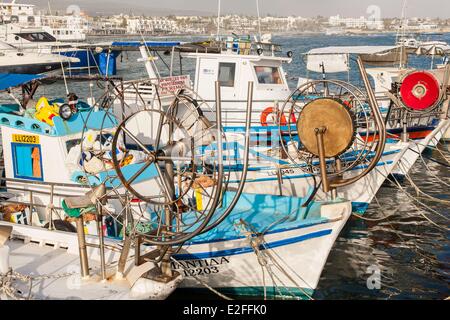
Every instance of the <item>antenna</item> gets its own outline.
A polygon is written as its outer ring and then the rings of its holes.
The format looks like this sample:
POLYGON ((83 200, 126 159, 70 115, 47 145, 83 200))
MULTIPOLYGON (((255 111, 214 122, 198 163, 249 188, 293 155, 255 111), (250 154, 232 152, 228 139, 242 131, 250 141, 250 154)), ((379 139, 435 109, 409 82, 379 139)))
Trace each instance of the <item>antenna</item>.
POLYGON ((52 15, 51 4, 50 6, 50 1, 46 2, 48 3, 48 8, 50 17, 52 15))
POLYGON ((399 38, 400 36, 400 40, 402 40, 400 51, 399 68, 403 68, 403 56, 405 48, 405 44, 404 42, 406 33, 405 24, 406 18, 405 16, 406 14, 407 0, 404 0, 402 5, 401 20, 400 26, 397 35, 396 43, 398 44, 399 38))
POLYGON ((260 15, 259 4, 259 0, 256 0, 257 15, 258 21, 258 26, 259 38, 260 43, 261 41, 261 26, 260 15))
POLYGON ((217 37, 216 35, 217 40, 219 40, 220 32, 220 23, 221 7, 221 0, 218 0, 218 8, 217 25, 217 37))

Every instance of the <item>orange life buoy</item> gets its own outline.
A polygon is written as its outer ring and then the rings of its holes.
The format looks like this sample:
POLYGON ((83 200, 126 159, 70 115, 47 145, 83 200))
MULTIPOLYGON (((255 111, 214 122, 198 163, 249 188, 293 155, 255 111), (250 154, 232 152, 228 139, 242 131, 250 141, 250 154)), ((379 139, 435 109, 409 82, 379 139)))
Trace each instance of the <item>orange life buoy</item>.
MULTIPOLYGON (((279 124, 283 126, 287 125, 287 120, 284 114, 283 115, 282 113, 280 118, 279 115, 279 111, 276 110, 272 107, 266 107, 261 114, 260 121, 262 126, 267 126, 269 125, 267 120, 268 120, 269 115, 274 115, 277 117, 272 121, 273 125, 278 125, 277 121, 278 119, 279 118, 280 122, 279 124)), ((295 115, 291 112, 290 119, 291 123, 296 123, 296 119, 295 115)))

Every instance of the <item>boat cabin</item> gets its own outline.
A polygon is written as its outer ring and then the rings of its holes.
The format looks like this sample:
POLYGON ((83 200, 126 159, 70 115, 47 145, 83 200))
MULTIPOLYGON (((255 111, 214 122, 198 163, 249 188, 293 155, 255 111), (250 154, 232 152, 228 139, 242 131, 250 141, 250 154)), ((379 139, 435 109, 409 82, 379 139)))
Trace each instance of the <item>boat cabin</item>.
MULTIPOLYGON (((219 80, 221 87, 222 109, 224 113, 223 120, 226 126, 239 127, 244 125, 249 81, 254 82, 253 101, 253 109, 252 126, 267 126, 276 125, 275 120, 276 116, 274 112, 289 96, 291 92, 289 88, 283 64, 292 62, 292 52, 288 52, 286 57, 277 56, 276 52, 281 51, 280 47, 271 43, 260 43, 237 37, 230 37, 225 40, 181 45, 173 48, 170 66, 170 75, 173 75, 174 52, 179 52, 180 58, 180 73, 184 76, 182 62, 187 59, 190 66, 194 61, 195 67, 193 75, 192 89, 202 100, 213 105, 215 101, 215 83, 219 80)), ((149 63, 149 57, 146 50, 140 50, 150 78, 158 78, 159 72, 156 68, 156 64, 149 63)))

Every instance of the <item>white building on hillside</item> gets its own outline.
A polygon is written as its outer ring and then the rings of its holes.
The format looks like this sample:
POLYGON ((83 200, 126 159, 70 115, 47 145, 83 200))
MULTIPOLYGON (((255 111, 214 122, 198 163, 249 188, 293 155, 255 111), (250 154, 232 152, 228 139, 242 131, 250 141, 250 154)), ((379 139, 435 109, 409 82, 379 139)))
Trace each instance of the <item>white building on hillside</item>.
POLYGON ((337 27, 356 28, 360 28, 375 29, 380 30, 384 29, 384 24, 382 20, 367 19, 366 17, 362 16, 358 18, 345 18, 338 15, 335 16, 331 16, 328 21, 330 26, 337 27))

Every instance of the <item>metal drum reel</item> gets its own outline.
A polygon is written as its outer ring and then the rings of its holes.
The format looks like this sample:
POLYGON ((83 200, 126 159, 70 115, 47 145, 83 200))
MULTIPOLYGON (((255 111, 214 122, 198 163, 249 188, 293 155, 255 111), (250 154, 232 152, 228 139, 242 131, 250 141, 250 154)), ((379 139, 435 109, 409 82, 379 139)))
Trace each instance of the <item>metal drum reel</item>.
POLYGON ((443 102, 446 98, 446 86, 443 84, 448 83, 450 68, 446 67, 447 68, 427 71, 420 71, 416 70, 408 72, 401 77, 398 83, 394 83, 392 89, 387 94, 391 100, 391 102, 387 116, 387 123, 392 127, 402 127, 403 131, 400 138, 404 141, 407 141, 409 137, 408 131, 408 127, 422 125, 426 125, 434 117, 442 116, 443 111, 442 108, 443 102))
MULTIPOLYGON (((326 193, 336 187, 345 185, 355 181, 356 177, 352 177, 348 172, 359 165, 378 161, 382 151, 381 144, 384 148, 385 130, 384 125, 364 68, 360 62, 360 69, 368 91, 367 96, 359 89, 348 83, 337 80, 320 80, 310 81, 297 88, 285 102, 280 113, 289 119, 293 118, 297 119, 295 124, 290 123, 279 128, 282 138, 282 148, 292 162, 304 171, 321 177, 323 188, 326 193), (347 172, 346 179, 343 179, 343 174, 347 172)), ((358 174, 358 179, 369 171, 358 174)))
POLYGON ((440 104, 444 93, 438 80, 434 74, 426 71, 412 71, 403 76, 400 81, 400 85, 397 91, 397 96, 400 102, 400 105, 410 113, 427 113, 436 109, 440 104))
MULTIPOLYGON (((181 244, 204 231, 218 208, 231 172, 224 169, 222 159, 228 158, 227 151, 222 148, 225 141, 225 136, 220 125, 220 120, 213 123, 206 118, 202 112, 210 107, 188 88, 174 92, 168 92, 156 84, 151 84, 153 94, 152 98, 141 96, 135 82, 123 83, 123 88, 113 87, 105 96, 106 104, 102 104, 100 126, 95 134, 85 125, 82 138, 82 153, 93 152, 102 160, 103 169, 97 172, 88 169, 84 160, 84 170, 88 184, 93 188, 99 184, 105 184, 107 191, 106 197, 109 204, 114 203, 115 212, 111 212, 108 207, 104 206, 104 212, 111 215, 124 230, 129 237, 141 237, 149 244, 161 246, 171 246, 181 244), (138 99, 127 101, 126 96, 133 90, 139 95, 138 99)), ((89 123, 89 117, 98 117, 99 113, 93 108, 84 123, 89 123)), ((215 220, 221 219, 216 215, 215 220)))

